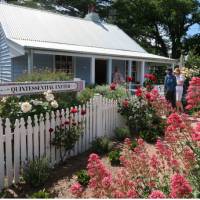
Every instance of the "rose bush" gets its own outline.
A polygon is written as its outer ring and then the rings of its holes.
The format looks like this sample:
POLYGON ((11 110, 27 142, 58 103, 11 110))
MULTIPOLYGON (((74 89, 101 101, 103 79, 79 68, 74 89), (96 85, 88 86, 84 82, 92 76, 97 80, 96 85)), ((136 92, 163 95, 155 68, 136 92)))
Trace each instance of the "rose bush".
POLYGON ((122 100, 119 104, 119 112, 125 117, 127 121, 127 125, 130 127, 131 133, 139 133, 139 135, 147 141, 151 142, 155 142, 157 138, 158 137, 162 135, 163 135, 164 131, 165 123, 167 117, 172 111, 171 107, 170 106, 166 101, 164 98, 159 95, 157 90, 154 89, 149 92, 149 91, 143 88, 138 88, 136 91, 136 95, 128 99, 122 100))
POLYGON ((3 119, 8 118, 10 119, 12 124, 14 124, 15 120, 23 117, 26 121, 28 117, 29 116, 33 117, 35 115, 40 116, 40 114, 52 111, 54 111, 59 108, 59 104, 50 90, 41 95, 37 97, 39 98, 33 96, 29 96, 13 97, 15 96, 7 97, 3 97, 0 101, 0 117, 3 119))
POLYGON ((153 74, 145 74, 144 76, 145 80, 143 84, 145 88, 149 91, 151 91, 153 89, 154 85, 157 81, 157 79, 155 75, 153 74))
POLYGON ((54 134, 54 137, 52 137, 51 144, 55 146, 55 147, 59 149, 63 149, 63 151, 59 151, 60 153, 60 157, 62 162, 64 161, 66 154, 66 153, 74 147, 76 142, 78 141, 80 137, 83 133, 84 125, 84 117, 86 113, 86 111, 82 109, 80 109, 80 110, 75 107, 73 109, 72 107, 66 121, 62 121, 62 117, 64 117, 66 120, 66 116, 64 116, 60 115, 60 119, 61 123, 54 128, 56 129, 50 128, 49 130, 50 134, 54 134), (77 122, 76 117, 77 113, 81 113, 81 118, 80 116, 78 121, 77 122))

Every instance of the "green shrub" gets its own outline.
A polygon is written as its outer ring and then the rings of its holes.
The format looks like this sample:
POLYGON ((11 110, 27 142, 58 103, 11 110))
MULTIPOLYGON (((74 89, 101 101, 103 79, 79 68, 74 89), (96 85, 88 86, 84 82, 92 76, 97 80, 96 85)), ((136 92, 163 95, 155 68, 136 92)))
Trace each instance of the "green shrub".
POLYGON ((86 186, 88 185, 90 178, 87 172, 87 170, 80 170, 80 171, 76 173, 77 177, 77 180, 81 185, 86 186))
POLYGON ((97 153, 99 154, 103 154, 107 153, 112 149, 113 145, 113 144, 109 138, 105 136, 103 137, 97 138, 96 140, 92 142, 92 150, 97 153))
POLYGON ((133 148, 137 147, 137 141, 136 140, 132 140, 131 147, 131 149, 135 149, 133 148))
POLYGON ((117 140, 122 141, 126 138, 129 137, 130 137, 130 131, 128 127, 122 127, 124 128, 120 127, 119 129, 119 127, 115 129, 115 136, 117 140))
POLYGON ((158 114, 156 110, 148 101, 148 100, 142 97, 133 96, 130 100, 123 100, 119 105, 119 113, 121 113, 123 117, 124 116, 127 121, 127 124, 132 132, 134 133, 138 133, 145 141, 150 142, 155 142, 157 138, 163 136, 164 132, 165 122, 158 114))
MULTIPOLYGON (((16 80, 19 82, 29 82, 46 81, 65 81, 72 80, 72 77, 67 74, 68 73, 62 72, 52 72, 48 70, 40 70, 36 71, 35 71, 30 74, 24 74, 16 80)), ((54 95, 57 100, 59 104, 59 108, 65 108, 73 106, 78 105, 78 103, 76 99, 76 92, 64 92, 60 93, 55 93, 54 95)), ((40 93, 39 95, 30 96, 30 98, 38 98, 38 100, 41 96, 40 93)))
POLYGON ((98 93, 105 97, 109 99, 113 99, 126 98, 127 96, 126 88, 123 86, 117 86, 115 90, 110 90, 110 86, 108 85, 104 85, 100 86, 96 86, 94 89, 94 92, 97 93, 98 93))
POLYGON ((33 73, 28 74, 26 73, 21 76, 17 79, 17 82, 23 82, 28 81, 32 82, 43 81, 65 81, 70 80, 73 78, 66 73, 64 72, 54 72, 47 70, 38 70, 36 71, 31 72, 33 73))
POLYGON ((109 159, 111 163, 111 165, 119 165, 120 163, 120 150, 114 150, 110 152, 109 155, 109 159))
POLYGON ((37 192, 33 193, 30 197, 31 198, 35 199, 33 198, 40 199, 46 199, 50 198, 50 194, 49 193, 45 191, 45 188, 44 190, 40 190, 37 192))
POLYGON ((155 115, 153 116, 152 125, 150 129, 145 128, 147 129, 146 130, 144 129, 140 131, 139 132, 140 137, 146 141, 150 143, 153 143, 157 141, 158 137, 160 137, 164 135, 165 125, 165 121, 163 120, 159 117, 155 115))
POLYGON ((43 157, 44 158, 37 158, 34 160, 30 161, 25 165, 23 175, 25 181, 33 187, 38 187, 44 184, 47 180, 50 174, 50 169, 49 164, 47 159, 43 157))
POLYGON ((85 88, 84 90, 77 95, 77 100, 79 103, 80 104, 84 104, 88 101, 94 96, 94 90, 89 88, 85 88))

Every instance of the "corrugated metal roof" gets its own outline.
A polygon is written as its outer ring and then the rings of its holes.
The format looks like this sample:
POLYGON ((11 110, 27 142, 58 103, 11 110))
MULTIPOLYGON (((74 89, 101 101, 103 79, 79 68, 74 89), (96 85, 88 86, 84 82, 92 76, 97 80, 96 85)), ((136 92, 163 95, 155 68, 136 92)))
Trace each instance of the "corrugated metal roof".
POLYGON ((58 43, 65 44, 70 44, 83 46, 125 50, 140 52, 147 52, 120 29, 117 26, 104 23, 97 23, 83 19, 75 17, 66 16, 45 11, 29 8, 22 7, 3 3, 5 4, 0 4, 0 21, 8 38, 13 39, 46 42, 58 43))
POLYGON ((59 51, 65 51, 73 53, 78 53, 82 54, 82 53, 90 55, 94 54, 95 55, 100 55, 118 57, 122 57, 140 59, 144 59, 150 61, 157 61, 169 63, 174 63, 174 60, 161 56, 159 56, 152 54, 140 52, 128 51, 111 49, 107 49, 94 47, 90 47, 74 45, 63 44, 44 42, 29 41, 21 40, 17 40, 13 39, 12 41, 21 46, 28 47, 30 47, 34 49, 41 49, 59 51))
POLYGON ((62 15, 46 11, 12 5, 10 4, 0 3, 0 21, 6 35, 7 39, 23 47, 45 49, 70 52, 103 55, 116 57, 137 58, 152 60, 152 61, 156 60, 162 62, 173 63, 176 61, 168 58, 147 53, 144 49, 133 40, 124 32, 116 26, 114 25, 103 23, 98 23, 80 18, 62 15))

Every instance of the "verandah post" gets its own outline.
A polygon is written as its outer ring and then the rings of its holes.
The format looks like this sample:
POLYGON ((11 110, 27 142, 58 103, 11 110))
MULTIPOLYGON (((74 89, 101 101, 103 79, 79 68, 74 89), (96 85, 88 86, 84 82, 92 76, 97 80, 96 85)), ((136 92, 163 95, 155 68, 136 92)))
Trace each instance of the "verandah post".
POLYGON ((91 57, 91 65, 90 76, 90 80, 91 84, 95 84, 95 57, 93 57, 95 56, 91 57))
POLYGON ((110 57, 108 60, 107 76, 107 80, 108 84, 111 84, 112 80, 112 60, 110 57))
POLYGON ((33 68, 33 50, 29 50, 28 53, 28 74, 30 74, 32 72, 33 68))
MULTIPOLYGON (((132 77, 132 60, 128 60, 128 76, 131 77, 132 77)), ((129 83, 129 91, 131 88, 131 83, 129 83)))
POLYGON ((140 78, 140 84, 143 85, 144 81, 145 67, 145 61, 141 61, 141 69, 140 73, 141 71, 140 78))

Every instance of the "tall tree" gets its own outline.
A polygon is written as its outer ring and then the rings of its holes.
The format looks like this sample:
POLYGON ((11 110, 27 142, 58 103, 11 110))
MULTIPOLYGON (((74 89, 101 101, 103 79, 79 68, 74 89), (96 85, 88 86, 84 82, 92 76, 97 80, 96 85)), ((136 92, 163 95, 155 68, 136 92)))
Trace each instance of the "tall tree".
POLYGON ((182 42, 183 40, 187 41, 187 31, 192 25, 196 23, 200 23, 200 4, 198 0, 115 0, 113 7, 116 13, 114 18, 114 22, 127 32, 128 34, 142 45, 154 53, 159 53, 167 57, 171 52, 172 58, 179 58, 181 54, 183 48, 182 42))

